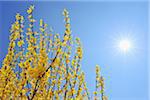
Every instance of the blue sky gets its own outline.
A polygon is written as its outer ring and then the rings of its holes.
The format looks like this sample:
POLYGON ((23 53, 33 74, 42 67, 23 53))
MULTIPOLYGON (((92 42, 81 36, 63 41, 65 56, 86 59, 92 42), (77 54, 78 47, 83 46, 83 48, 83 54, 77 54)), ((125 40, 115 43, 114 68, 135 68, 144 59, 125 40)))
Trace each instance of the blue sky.
POLYGON ((86 75, 87 86, 89 87, 89 91, 92 92, 95 87, 95 64, 100 64, 102 72, 105 78, 106 88, 106 94, 109 96, 110 100, 148 100, 148 3, 146 2, 104 2, 46 2, 0 2, 0 64, 7 52, 8 44, 9 29, 11 25, 14 21, 15 15, 18 12, 25 16, 26 16, 26 10, 30 4, 35 4, 35 11, 34 15, 37 20, 43 18, 57 33, 63 34, 64 26, 62 12, 64 8, 68 9, 70 13, 71 21, 72 33, 74 37, 78 36, 81 40, 83 45, 83 51, 84 51, 82 63, 82 68, 86 75), (122 38, 129 38, 133 43, 134 50, 131 50, 129 54, 124 55, 117 50, 116 45, 117 45, 116 41, 122 38))

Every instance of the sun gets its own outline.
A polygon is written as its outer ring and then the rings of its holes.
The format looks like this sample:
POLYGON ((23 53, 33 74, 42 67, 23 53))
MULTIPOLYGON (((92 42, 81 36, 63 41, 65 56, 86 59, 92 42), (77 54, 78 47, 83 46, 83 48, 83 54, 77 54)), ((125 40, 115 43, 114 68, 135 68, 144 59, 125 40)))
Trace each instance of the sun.
POLYGON ((132 60, 135 60, 137 56, 137 55, 141 55, 143 53, 141 52, 145 52, 142 50, 146 50, 142 48, 143 43, 140 36, 139 38, 136 33, 136 32, 133 31, 129 32, 131 31, 127 31, 125 32, 120 32, 116 33, 118 32, 113 33, 113 35, 110 35, 110 40, 108 41, 109 45, 107 45, 111 48, 108 49, 114 60, 119 61, 124 64, 130 62, 132 62, 132 60))
POLYGON ((110 39, 111 39, 110 46, 111 49, 110 49, 113 55, 115 56, 128 57, 135 56, 135 54, 139 52, 139 46, 136 44, 140 43, 138 42, 139 40, 136 35, 135 36, 132 32, 132 35, 129 31, 127 35, 127 33, 118 33, 113 35, 110 39))
POLYGON ((121 51, 125 53, 129 52, 132 46, 130 40, 124 39, 122 40, 120 40, 118 44, 118 46, 120 50, 121 51))
POLYGON ((131 42, 128 40, 123 40, 119 41, 119 44, 118 45, 120 50, 124 52, 128 52, 130 50, 131 46, 131 42))

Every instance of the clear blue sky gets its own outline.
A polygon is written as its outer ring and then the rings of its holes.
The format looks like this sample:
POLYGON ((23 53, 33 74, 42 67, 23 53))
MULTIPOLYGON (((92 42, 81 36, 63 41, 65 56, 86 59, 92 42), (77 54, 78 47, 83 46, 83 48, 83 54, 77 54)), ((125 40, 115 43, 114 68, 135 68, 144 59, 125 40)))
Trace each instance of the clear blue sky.
POLYGON ((84 53, 82 63, 82 68, 86 75, 86 79, 89 90, 91 93, 95 87, 95 65, 98 64, 101 66, 102 72, 106 80, 106 94, 109 96, 110 100, 148 100, 148 2, 110 2, 27 2, 29 3, 23 2, 0 2, 0 66, 3 59, 7 52, 8 45, 9 31, 10 25, 14 22, 15 14, 18 12, 26 16, 26 10, 30 4, 34 4, 36 8, 34 15, 38 20, 42 18, 51 26, 53 26, 54 30, 62 34, 64 26, 62 12, 63 9, 66 8, 69 10, 71 19, 72 32, 73 36, 77 36, 81 39, 83 46, 84 53), (134 47, 137 47, 133 50, 129 52, 131 53, 127 55, 123 55, 117 52, 116 48, 114 48, 116 40, 121 38, 119 37, 128 37, 134 41, 134 47))

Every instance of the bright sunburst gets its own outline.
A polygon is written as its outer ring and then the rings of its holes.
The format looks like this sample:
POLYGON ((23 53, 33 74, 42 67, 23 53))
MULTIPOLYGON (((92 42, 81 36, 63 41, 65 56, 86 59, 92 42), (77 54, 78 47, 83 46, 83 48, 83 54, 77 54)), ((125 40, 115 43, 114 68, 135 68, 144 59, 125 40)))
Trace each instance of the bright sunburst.
POLYGON ((118 46, 121 52, 128 53, 126 52, 130 51, 131 47, 132 47, 131 42, 130 40, 124 39, 122 40, 120 40, 118 44, 118 46))
POLYGON ((129 34, 129 31, 127 35, 127 33, 124 33, 120 34, 122 33, 118 34, 120 33, 114 35, 112 38, 112 44, 111 44, 113 48, 112 51, 114 56, 115 55, 121 55, 126 56, 124 57, 130 56, 136 53, 138 48, 137 47, 137 41, 135 37, 137 37, 133 35, 135 34, 129 34))

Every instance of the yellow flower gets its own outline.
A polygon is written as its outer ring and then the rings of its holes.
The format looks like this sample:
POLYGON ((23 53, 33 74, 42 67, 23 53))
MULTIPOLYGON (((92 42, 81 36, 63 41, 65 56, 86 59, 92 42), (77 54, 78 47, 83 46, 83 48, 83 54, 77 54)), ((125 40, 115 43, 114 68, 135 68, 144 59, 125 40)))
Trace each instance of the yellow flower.
POLYGON ((70 24, 68 22, 66 25, 67 30, 68 29, 70 28, 70 24))
POLYGON ((99 65, 96 65, 96 73, 99 73, 100 70, 99 65))
POLYGON ((67 42, 65 40, 62 44, 62 46, 66 46, 67 44, 67 42))
POLYGON ((19 28, 19 25, 15 25, 15 30, 19 30, 20 26, 19 28))
POLYGON ((10 47, 13 48, 14 48, 16 44, 15 43, 14 41, 10 43, 10 47))
POLYGON ((76 92, 76 91, 73 87, 71 90, 72 94, 75 94, 76 92))
POLYGON ((70 60, 68 58, 66 61, 66 64, 69 64, 70 60))
POLYGON ((72 32, 68 29, 64 32, 68 35, 72 34, 70 33, 72 32))
POLYGON ((43 21, 44 20, 40 19, 40 24, 41 28, 43 25, 43 21))
POLYGON ((40 31, 43 32, 46 30, 42 28, 41 29, 40 27, 40 31))
POLYGON ((17 44, 20 48, 24 43, 24 42, 25 41, 21 40, 20 41, 19 40, 17 44))
POLYGON ((33 37, 32 37, 30 41, 30 42, 35 43, 36 43, 37 39, 33 37))
POLYGON ((56 59, 53 64, 54 66, 52 67, 57 66, 60 64, 60 58, 56 58, 56 59))
POLYGON ((34 19, 30 19, 30 22, 34 23, 36 20, 34 19))
POLYGON ((37 78, 37 70, 35 68, 29 67, 28 70, 29 74, 31 78, 37 78))
POLYGON ((107 96, 103 96, 103 100, 108 100, 108 97, 107 96))
POLYGON ((29 15, 28 18, 31 19, 32 17, 32 15, 29 15))
POLYGON ((64 37, 64 41, 67 41, 69 38, 66 34, 64 37))
POLYGON ((92 94, 97 95, 97 92, 96 91, 92 94))
POLYGON ((28 14, 31 14, 32 13, 34 9, 34 5, 31 5, 27 11, 28 14))
POLYGON ((27 50, 31 52, 35 50, 34 49, 33 47, 28 47, 27 50))
POLYGON ((31 78, 39 78, 37 77, 42 76, 43 72, 44 74, 45 68, 41 66, 37 66, 39 67, 33 67, 35 68, 29 67, 28 71, 31 78))
POLYGON ((16 15, 16 20, 20 20, 21 18, 20 14, 18 12, 16 15))
POLYGON ((80 47, 77 48, 77 53, 80 59, 81 57, 82 59, 82 48, 80 47))
POLYGON ((19 67, 22 68, 23 68, 24 64, 21 62, 20 64, 19 62, 19 67))
POLYGON ((22 94, 25 94, 26 92, 26 90, 24 88, 22 91, 22 94))
POLYGON ((27 11, 28 14, 31 14, 32 13, 32 9, 30 7, 27 11))
POLYGON ((67 9, 64 9, 63 14, 65 17, 68 17, 69 11, 68 13, 67 9))
POLYGON ((28 14, 31 14, 34 9, 34 5, 31 5, 27 11, 28 14))

